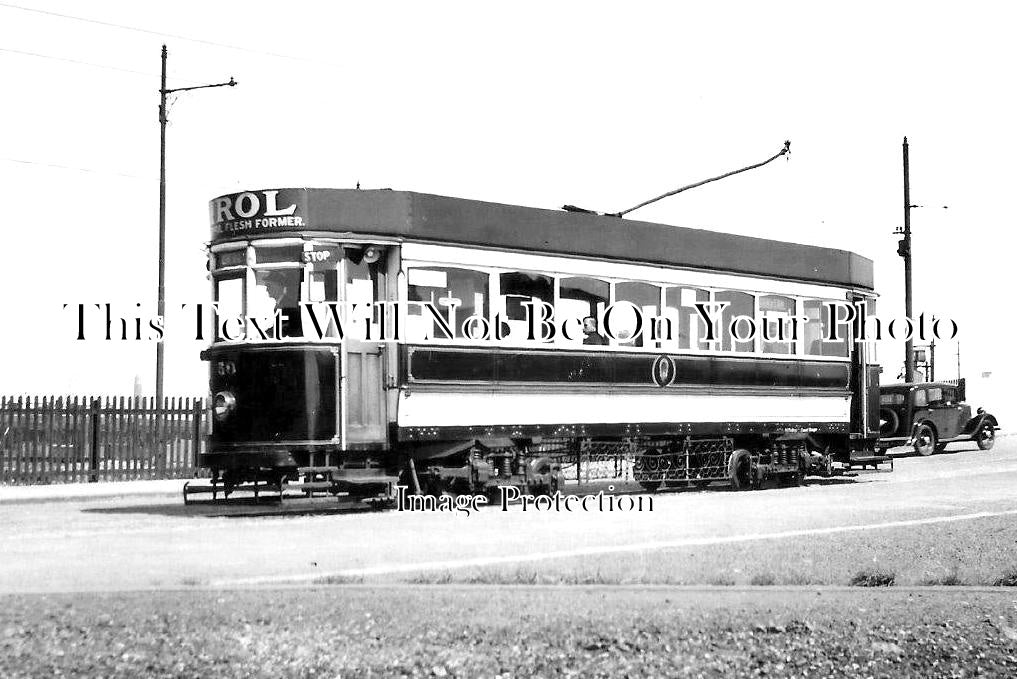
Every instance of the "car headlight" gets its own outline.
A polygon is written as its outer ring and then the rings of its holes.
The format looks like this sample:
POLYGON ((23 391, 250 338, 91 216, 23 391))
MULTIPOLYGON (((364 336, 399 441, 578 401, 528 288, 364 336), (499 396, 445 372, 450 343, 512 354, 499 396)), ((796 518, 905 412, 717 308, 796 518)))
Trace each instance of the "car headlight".
POLYGON ((230 415, 236 408, 236 398, 232 392, 228 391, 221 391, 216 393, 213 399, 213 413, 216 420, 222 421, 230 415))

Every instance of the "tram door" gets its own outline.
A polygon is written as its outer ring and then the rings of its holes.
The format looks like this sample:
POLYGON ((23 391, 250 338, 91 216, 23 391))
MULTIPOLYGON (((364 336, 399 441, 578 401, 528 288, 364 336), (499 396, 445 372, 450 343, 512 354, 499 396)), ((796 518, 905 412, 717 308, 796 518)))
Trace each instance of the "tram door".
MULTIPOLYGON (((853 395, 851 409, 851 432, 860 434, 864 437, 878 436, 879 430, 879 376, 882 368, 871 363, 873 350, 870 342, 855 342, 852 332, 851 350, 852 370, 851 380, 853 395)), ((855 296, 852 301, 853 305, 865 304, 868 316, 875 316, 874 299, 855 296)))
POLYGON ((388 433, 384 387, 384 344, 379 341, 383 318, 374 303, 386 299, 385 257, 383 248, 366 247, 363 251, 349 251, 341 266, 342 294, 349 310, 355 302, 356 306, 350 313, 342 357, 341 411, 343 419, 343 448, 356 448, 366 444, 386 444, 388 433), (365 328, 370 325, 369 339, 365 339, 365 328))

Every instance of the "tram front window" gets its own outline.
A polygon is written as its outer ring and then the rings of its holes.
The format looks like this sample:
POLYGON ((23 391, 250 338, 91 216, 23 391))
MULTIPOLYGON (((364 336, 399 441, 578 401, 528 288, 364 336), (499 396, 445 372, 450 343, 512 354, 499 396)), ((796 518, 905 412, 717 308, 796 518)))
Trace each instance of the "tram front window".
MULTIPOLYGON (((303 274, 303 269, 268 269, 255 271, 255 277, 257 285, 253 296, 249 303, 251 315, 260 318, 273 318, 278 310, 282 315, 281 328, 283 337, 302 337, 300 298, 300 291, 303 274)), ((275 332, 273 328, 266 333, 270 336, 275 332)))
POLYGON ((239 318, 243 316, 243 306, 244 280, 243 276, 235 274, 229 277, 215 278, 215 299, 218 317, 222 319, 239 318))

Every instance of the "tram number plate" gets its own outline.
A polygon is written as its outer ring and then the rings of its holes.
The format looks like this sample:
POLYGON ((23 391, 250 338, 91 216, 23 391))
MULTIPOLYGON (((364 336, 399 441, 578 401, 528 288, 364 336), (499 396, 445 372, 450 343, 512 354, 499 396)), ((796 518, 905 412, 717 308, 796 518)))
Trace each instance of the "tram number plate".
POLYGON ((652 377, 655 384, 660 387, 666 387, 674 382, 676 375, 676 366, 674 361, 670 356, 662 355, 657 357, 653 364, 652 371, 652 377))

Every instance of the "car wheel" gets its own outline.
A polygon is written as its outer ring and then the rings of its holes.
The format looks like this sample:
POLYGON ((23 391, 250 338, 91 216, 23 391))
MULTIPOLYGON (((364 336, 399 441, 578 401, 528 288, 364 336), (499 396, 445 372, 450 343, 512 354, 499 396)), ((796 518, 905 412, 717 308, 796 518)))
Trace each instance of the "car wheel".
POLYGON ((932 427, 926 424, 923 424, 918 427, 914 441, 914 447, 917 454, 924 456, 932 455, 936 448, 936 435, 932 427))
POLYGON ((975 440, 979 448, 984 451, 990 450, 993 447, 995 439, 995 429, 990 423, 983 423, 979 428, 975 436, 975 440))

